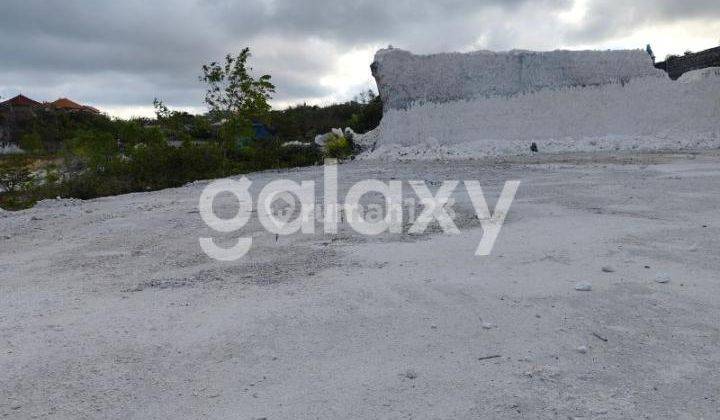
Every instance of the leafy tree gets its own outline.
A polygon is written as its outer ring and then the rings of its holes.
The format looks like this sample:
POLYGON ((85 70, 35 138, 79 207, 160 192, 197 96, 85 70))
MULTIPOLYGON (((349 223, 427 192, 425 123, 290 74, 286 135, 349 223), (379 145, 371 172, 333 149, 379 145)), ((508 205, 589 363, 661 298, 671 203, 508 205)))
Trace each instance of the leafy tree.
POLYGON ((271 82, 271 75, 263 75, 256 79, 251 74, 252 68, 248 67, 247 62, 251 55, 249 48, 245 48, 235 57, 229 54, 225 58, 225 64, 223 65, 213 62, 202 67, 203 75, 199 79, 208 85, 205 100, 211 111, 220 114, 222 118, 238 115, 250 120, 263 118, 267 115, 271 108, 268 102, 275 90, 275 86, 271 82))
POLYGON ((340 128, 351 127, 356 133, 364 133, 377 127, 382 117, 382 101, 373 91, 358 95, 356 100, 321 107, 304 104, 295 106, 282 110, 271 111, 271 122, 279 137, 285 141, 297 140, 311 143, 316 135, 328 133, 332 128, 340 128), (364 104, 358 101, 368 101, 364 104))
POLYGON ((143 142, 145 130, 140 120, 131 120, 127 121, 119 120, 116 123, 115 133, 120 143, 125 147, 130 147, 143 142))
POLYGON ((271 75, 263 75, 258 78, 252 77, 252 68, 248 67, 247 61, 251 56, 249 48, 245 48, 235 57, 229 54, 225 58, 224 65, 213 62, 202 67, 203 74, 199 79, 207 84, 205 102, 209 106, 211 114, 223 121, 223 125, 217 136, 225 158, 230 150, 236 148, 238 140, 245 138, 252 138, 254 133, 252 125, 253 120, 266 121, 271 108, 268 102, 275 90, 275 86, 271 82, 271 75))
POLYGON ((170 118, 172 113, 166 105, 158 98, 154 98, 153 103, 153 107, 154 107, 157 120, 160 121, 170 118))
POLYGON ((41 136, 38 132, 35 131, 23 134, 20 139, 20 148, 28 152, 35 153, 42 153, 45 151, 41 136))
POLYGON ((66 148, 67 158, 70 163, 70 166, 74 166, 78 169, 88 168, 97 171, 101 171, 106 168, 111 159, 117 155, 118 151, 118 146, 116 140, 111 133, 97 131, 95 130, 78 130, 73 137, 66 142, 66 148))

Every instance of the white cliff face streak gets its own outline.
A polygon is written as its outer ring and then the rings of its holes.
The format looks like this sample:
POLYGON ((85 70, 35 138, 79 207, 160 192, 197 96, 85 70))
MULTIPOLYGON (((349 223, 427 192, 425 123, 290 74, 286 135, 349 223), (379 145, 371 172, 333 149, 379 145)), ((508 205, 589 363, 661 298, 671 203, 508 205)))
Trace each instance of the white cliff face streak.
POLYGON ((402 50, 379 50, 372 67, 384 105, 384 115, 381 124, 372 137, 378 139, 372 152, 363 157, 401 157, 410 158, 475 157, 509 154, 530 154, 530 142, 536 142, 541 152, 564 152, 568 151, 685 149, 719 147, 720 140, 720 73, 712 69, 688 73, 677 81, 672 81, 663 71, 655 69, 649 56, 643 50, 623 51, 564 51, 542 52, 513 51, 505 53, 482 52, 441 54, 418 56, 402 50))

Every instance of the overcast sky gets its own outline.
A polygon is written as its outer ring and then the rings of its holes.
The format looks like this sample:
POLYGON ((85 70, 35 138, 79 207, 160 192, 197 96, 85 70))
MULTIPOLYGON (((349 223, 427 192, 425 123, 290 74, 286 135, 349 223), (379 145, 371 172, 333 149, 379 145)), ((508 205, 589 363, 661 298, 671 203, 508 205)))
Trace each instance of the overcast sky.
POLYGON ((347 99, 364 89, 376 87, 368 69, 375 51, 388 45, 420 53, 451 51, 528 49, 643 48, 650 42, 658 56, 713 47, 720 43, 720 0, 356 0, 164 0, 158 1, 136 0, 0 0, 0 96, 7 98, 20 92, 37 100, 51 100, 63 96, 98 107, 114 116, 148 115, 154 96, 163 99, 171 107, 203 112, 203 88, 198 79, 201 65, 249 45, 254 55, 251 63, 257 73, 271 73, 277 89, 273 105, 279 108, 295 103, 328 103, 347 99))

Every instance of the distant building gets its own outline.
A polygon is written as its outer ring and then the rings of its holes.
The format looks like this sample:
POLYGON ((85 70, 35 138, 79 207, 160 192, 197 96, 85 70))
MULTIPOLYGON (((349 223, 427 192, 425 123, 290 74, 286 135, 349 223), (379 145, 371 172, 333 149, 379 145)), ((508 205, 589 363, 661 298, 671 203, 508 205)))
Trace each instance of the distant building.
POLYGON ((79 104, 67 98, 61 98, 47 104, 49 107, 58 110, 68 111, 75 112, 87 112, 99 115, 100 111, 92 107, 79 104))
POLYGON ((18 95, 10 99, 0 102, 0 148, 7 152, 9 144, 17 145, 22 135, 27 132, 35 130, 38 122, 43 123, 48 120, 43 116, 48 113, 68 113, 87 115, 91 114, 93 115, 100 114, 100 111, 92 107, 79 104, 66 98, 61 98, 53 102, 46 102, 42 103, 29 98, 23 95, 18 95))
POLYGON ((39 108, 43 107, 42 103, 35 101, 23 95, 18 95, 6 101, 0 103, 0 107, 7 108, 5 107, 39 108))
POLYGON ((60 98, 55 101, 42 103, 29 98, 23 95, 18 95, 10 99, 0 103, 0 108, 32 108, 37 109, 44 108, 64 111, 79 112, 87 112, 99 115, 100 111, 93 107, 79 104, 67 98, 60 98))

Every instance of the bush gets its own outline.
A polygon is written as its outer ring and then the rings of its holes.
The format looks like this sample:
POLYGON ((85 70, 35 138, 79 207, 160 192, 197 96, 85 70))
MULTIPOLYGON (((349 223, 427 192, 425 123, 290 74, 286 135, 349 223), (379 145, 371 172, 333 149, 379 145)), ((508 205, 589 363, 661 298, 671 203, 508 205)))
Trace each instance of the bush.
POLYGON ((349 127, 358 133, 364 133, 377 127, 382 119, 382 102, 379 96, 373 95, 366 96, 370 99, 367 103, 360 101, 353 101, 325 106, 300 105, 281 110, 271 111, 270 123, 276 130, 279 137, 284 141, 303 141, 308 142, 312 141, 316 135, 327 133, 333 128, 344 128, 349 127))
POLYGON ((16 210, 28 208, 34 205, 37 200, 35 193, 36 184, 34 176, 28 167, 33 159, 26 156, 9 156, 0 158, 0 207, 9 210, 16 210))
POLYGON ((351 156, 353 152, 353 144, 346 137, 342 136, 333 135, 331 139, 328 140, 325 147, 327 157, 339 159, 343 159, 347 158, 351 156))
POLYGON ((66 162, 73 170, 78 170, 91 169, 97 171, 102 169, 117 154, 118 150, 117 142, 112 134, 96 130, 78 130, 71 139, 65 142, 66 162))
POLYGON ((27 152, 40 154, 46 152, 40 134, 35 131, 21 135, 19 144, 20 148, 27 152))
POLYGON ((322 126, 348 126, 335 121, 348 122, 355 128, 375 123, 378 99, 367 103, 351 102, 324 108, 300 107, 275 114, 281 122, 278 130, 270 129, 263 139, 258 139, 250 120, 224 117, 225 124, 212 124, 212 116, 194 116, 184 113, 173 113, 158 120, 137 119, 128 121, 110 119, 104 116, 78 115, 39 111, 36 120, 26 126, 22 144, 25 149, 38 153, 51 152, 42 156, 20 155, 11 168, 9 158, 0 159, 0 187, 7 191, 0 193, 0 206, 9 209, 28 208, 41 199, 60 197, 88 199, 105 196, 175 187, 200 179, 209 179, 262 170, 306 166, 320 163, 325 156, 343 159, 352 155, 354 147, 351 140, 339 135, 329 141, 325 153, 313 143, 282 146, 297 131, 312 140, 315 134, 328 131, 322 126), (37 168, 38 176, 34 178, 28 168, 37 168), (306 117, 319 116, 318 121, 306 117), (174 147, 167 142, 173 140, 174 147))
POLYGON ((0 166, 0 188, 5 192, 12 193, 27 189, 30 185, 32 183, 33 177, 24 160, 20 158, 13 159, 5 159, 0 166))

